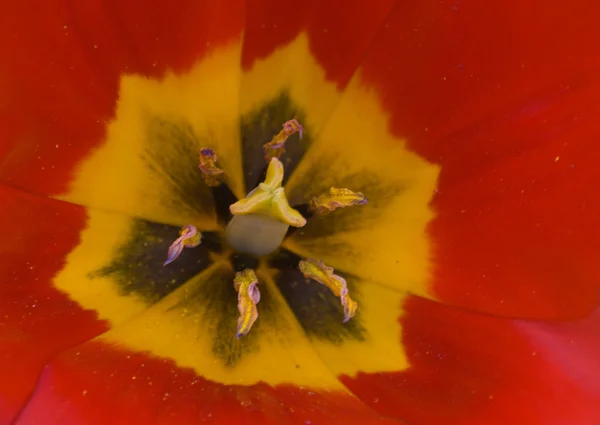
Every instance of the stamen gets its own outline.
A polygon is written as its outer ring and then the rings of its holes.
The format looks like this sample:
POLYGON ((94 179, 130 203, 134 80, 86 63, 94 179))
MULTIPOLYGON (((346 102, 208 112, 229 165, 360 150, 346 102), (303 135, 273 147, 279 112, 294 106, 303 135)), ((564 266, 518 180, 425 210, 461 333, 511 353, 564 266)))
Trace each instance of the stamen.
POLYGON ((346 279, 334 274, 334 269, 325 265, 322 261, 318 261, 313 259, 299 261, 299 268, 305 278, 312 279, 329 288, 334 294, 336 296, 340 297, 344 312, 344 324, 354 316, 357 310, 358 304, 350 298, 347 286, 346 279))
POLYGON ((309 210, 316 212, 317 214, 324 215, 328 214, 338 208, 342 208, 354 205, 367 204, 367 200, 363 194, 359 192, 354 192, 346 188, 337 188, 331 187, 328 193, 312 198, 309 202, 309 210))
POLYGON ((297 211, 290 206, 285 195, 284 188, 281 187, 283 179, 284 171, 283 164, 276 158, 272 158, 267 170, 265 181, 247 195, 246 198, 240 200, 230 206, 230 212, 234 215, 263 214, 295 227, 303 227, 306 223, 306 219, 297 211))
POLYGON ((236 337, 238 338, 247 334, 257 319, 258 315, 257 305, 260 300, 260 292, 258 286, 258 279, 255 273, 252 269, 246 269, 241 272, 237 272, 234 279, 234 287, 238 294, 238 310, 240 315, 238 319, 236 337))
POLYGON ((163 266, 167 265, 174 261, 182 252, 184 247, 191 248, 197 247, 201 242, 202 234, 192 225, 186 225, 181 229, 180 233, 180 237, 173 242, 170 246, 168 252, 168 257, 163 266))
POLYGON ((299 138, 302 139, 303 128, 295 118, 284 123, 281 131, 273 137, 271 141, 263 145, 265 161, 269 163, 273 157, 279 159, 286 151, 284 145, 288 137, 298 132, 299 134, 299 138))
POLYGON ((206 183, 210 187, 216 187, 220 185, 225 181, 226 177, 224 171, 219 168, 215 165, 217 158, 216 152, 212 149, 208 148, 203 148, 200 150, 199 163, 199 167, 202 172, 202 176, 206 183))

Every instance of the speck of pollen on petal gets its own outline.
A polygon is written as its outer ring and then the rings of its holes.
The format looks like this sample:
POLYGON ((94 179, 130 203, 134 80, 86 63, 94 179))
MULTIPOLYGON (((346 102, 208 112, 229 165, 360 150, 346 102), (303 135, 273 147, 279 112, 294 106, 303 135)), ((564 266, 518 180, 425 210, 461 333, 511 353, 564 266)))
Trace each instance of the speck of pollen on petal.
MULTIPOLYGON (((303 227, 313 214, 325 215, 339 208, 366 204, 367 200, 364 194, 345 188, 330 188, 329 192, 312 198, 307 205, 301 205, 294 208, 289 204, 282 186, 284 175, 284 167, 279 158, 285 153, 285 144, 289 136, 296 133, 302 138, 303 126, 294 118, 284 123, 281 131, 263 146, 265 160, 268 164, 264 180, 244 197, 228 206, 231 217, 224 231, 224 239, 233 252, 258 258, 268 255, 279 248, 290 229, 303 227)), ((247 334, 259 317, 258 304, 260 300, 259 280, 254 270, 246 268, 236 272, 233 285, 238 295, 238 307, 239 315, 236 333, 238 338, 247 334)), ((343 323, 347 322, 355 315, 358 305, 350 296, 345 279, 335 274, 334 269, 315 259, 307 259, 299 261, 298 268, 304 277, 330 289, 334 296, 339 297, 344 313, 343 323)), ((199 169, 206 184, 212 188, 218 187, 226 181, 226 174, 216 165, 217 153, 211 148, 201 148, 199 156, 199 169)), ((202 235, 194 225, 185 225, 180 232, 180 237, 170 245, 164 267, 175 261, 184 249, 197 247, 201 243, 202 235)))

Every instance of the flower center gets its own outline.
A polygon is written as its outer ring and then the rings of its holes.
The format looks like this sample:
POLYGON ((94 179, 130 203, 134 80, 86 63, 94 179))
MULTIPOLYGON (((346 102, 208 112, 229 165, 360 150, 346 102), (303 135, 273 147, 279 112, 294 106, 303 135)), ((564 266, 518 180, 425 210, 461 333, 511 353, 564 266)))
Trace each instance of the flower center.
MULTIPOLYGON (((264 181, 251 191, 245 197, 230 205, 229 210, 233 216, 227 225, 225 231, 225 241, 236 252, 258 257, 268 255, 279 248, 291 226, 296 228, 303 227, 308 220, 298 211, 290 206, 283 187, 284 168, 279 157, 285 153, 285 143, 289 136, 297 132, 302 136, 302 126, 295 118, 284 123, 282 130, 263 146, 265 159, 268 165, 264 181)), ((236 334, 238 338, 247 334, 258 317, 257 305, 260 300, 259 281, 254 271, 249 268, 237 273, 234 280, 234 287, 238 294, 238 310, 240 314, 236 334)), ((326 266, 322 261, 307 259, 300 262, 298 266, 305 278, 313 280, 327 287, 339 298, 344 310, 344 323, 353 317, 358 306, 350 297, 346 282, 343 278, 335 274, 333 268, 326 266)), ((345 188, 332 188, 328 193, 312 198, 304 208, 312 213, 325 215, 339 208, 360 204, 366 204, 366 199, 362 193, 357 193, 345 188)), ((200 152, 199 167, 207 186, 217 187, 226 181, 226 174, 216 165, 217 157, 215 150, 203 147, 200 152)), ((193 225, 187 225, 180 231, 180 237, 170 246, 165 266, 177 258, 184 248, 192 248, 201 244, 201 234, 193 225)))

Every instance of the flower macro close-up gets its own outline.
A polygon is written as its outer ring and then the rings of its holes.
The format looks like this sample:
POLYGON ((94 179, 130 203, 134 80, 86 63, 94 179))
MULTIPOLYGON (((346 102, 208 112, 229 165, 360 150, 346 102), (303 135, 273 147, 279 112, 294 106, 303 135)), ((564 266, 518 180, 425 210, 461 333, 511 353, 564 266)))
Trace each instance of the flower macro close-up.
POLYGON ((0 23, 0 425, 231 425, 236 424, 287 425, 600 425, 600 199, 595 192, 600 184, 600 7, 595 1, 517 0, 21 0, 4 4, 0 23))

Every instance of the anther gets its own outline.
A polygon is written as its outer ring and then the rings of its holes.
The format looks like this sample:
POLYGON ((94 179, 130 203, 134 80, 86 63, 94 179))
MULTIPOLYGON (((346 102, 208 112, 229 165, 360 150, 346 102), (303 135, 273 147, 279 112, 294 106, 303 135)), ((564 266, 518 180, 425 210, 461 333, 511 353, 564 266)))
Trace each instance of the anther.
POLYGON ((313 280, 329 288, 335 296, 340 297, 344 312, 344 323, 354 316, 357 310, 358 304, 350 298, 348 290, 347 283, 345 279, 333 273, 334 269, 325 265, 322 261, 318 261, 313 259, 301 260, 299 264, 299 269, 305 277, 313 280))
POLYGON ((325 215, 339 208, 342 208, 354 205, 358 205, 367 204, 367 200, 363 194, 359 192, 354 192, 346 188, 337 188, 331 187, 328 193, 314 197, 309 202, 309 210, 321 215, 325 215))
POLYGON ((170 246, 168 252, 168 257, 163 266, 167 265, 174 261, 182 252, 184 247, 191 248, 197 247, 201 242, 201 233, 197 230, 195 226, 191 225, 186 225, 181 229, 180 233, 180 237, 175 240, 170 246))
POLYGON ((289 137, 297 132, 299 133, 299 138, 302 139, 303 128, 295 118, 284 123, 282 130, 278 134, 274 136, 270 142, 264 144, 263 146, 265 161, 270 162, 272 158, 280 158, 286 151, 284 144, 289 137))
POLYGON ((255 273, 252 269, 246 269, 235 274, 234 283, 234 287, 238 294, 238 306, 239 316, 237 324, 237 328, 236 337, 238 338, 247 334, 257 319, 258 315, 257 305, 260 300, 260 292, 258 286, 258 279, 255 273))
POLYGON ((220 185, 225 181, 226 177, 224 171, 219 168, 215 165, 217 158, 216 152, 212 149, 208 148, 203 148, 200 150, 199 163, 199 167, 202 172, 203 179, 209 187, 216 187, 220 185))

